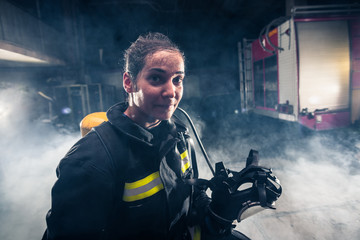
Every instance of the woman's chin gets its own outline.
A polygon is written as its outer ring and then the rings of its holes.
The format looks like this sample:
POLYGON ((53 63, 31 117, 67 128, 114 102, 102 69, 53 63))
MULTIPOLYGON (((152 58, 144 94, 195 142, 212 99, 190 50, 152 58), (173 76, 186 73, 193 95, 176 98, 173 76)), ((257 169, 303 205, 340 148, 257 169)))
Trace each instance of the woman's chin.
POLYGON ((174 112, 175 111, 169 111, 167 112, 155 114, 157 115, 153 117, 156 119, 161 120, 167 120, 171 118, 174 112))
POLYGON ((157 110, 152 113, 154 114, 152 114, 155 119, 163 120, 167 120, 171 118, 176 108, 174 107, 170 107, 172 108, 162 109, 155 109, 157 110))

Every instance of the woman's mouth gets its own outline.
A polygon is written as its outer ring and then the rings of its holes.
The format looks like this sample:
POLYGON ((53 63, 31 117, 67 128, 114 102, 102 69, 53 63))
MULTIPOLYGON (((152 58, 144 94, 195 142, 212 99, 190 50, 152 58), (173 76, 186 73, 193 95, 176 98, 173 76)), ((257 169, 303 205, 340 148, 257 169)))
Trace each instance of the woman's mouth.
POLYGON ((165 110, 172 110, 175 106, 175 104, 158 104, 156 105, 155 106, 155 107, 165 110))
POLYGON ((167 109, 174 107, 174 104, 159 104, 161 105, 156 105, 156 107, 167 109))

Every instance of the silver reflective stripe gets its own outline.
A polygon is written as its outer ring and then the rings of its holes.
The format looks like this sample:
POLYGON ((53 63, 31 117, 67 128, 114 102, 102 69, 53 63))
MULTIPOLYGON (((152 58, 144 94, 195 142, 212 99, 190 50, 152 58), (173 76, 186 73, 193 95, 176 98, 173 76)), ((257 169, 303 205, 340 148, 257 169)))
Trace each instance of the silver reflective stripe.
POLYGON ((125 183, 123 198, 124 202, 131 202, 143 199, 151 196, 155 194, 164 188, 162 182, 160 178, 159 171, 153 173, 146 177, 135 182, 129 183, 125 183))

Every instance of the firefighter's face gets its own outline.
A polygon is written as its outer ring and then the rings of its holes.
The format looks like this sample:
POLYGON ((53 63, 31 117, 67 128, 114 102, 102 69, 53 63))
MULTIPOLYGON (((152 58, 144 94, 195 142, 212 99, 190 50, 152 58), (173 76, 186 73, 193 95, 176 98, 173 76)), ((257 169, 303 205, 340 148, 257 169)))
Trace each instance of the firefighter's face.
POLYGON ((158 51, 151 55, 147 56, 145 65, 138 75, 134 85, 129 76, 126 72, 123 79, 125 89, 129 94, 129 107, 125 113, 137 123, 143 126, 148 127, 162 120, 169 119, 172 115, 177 107, 181 99, 183 94, 184 64, 184 60, 180 53, 165 50, 161 51, 158 51))

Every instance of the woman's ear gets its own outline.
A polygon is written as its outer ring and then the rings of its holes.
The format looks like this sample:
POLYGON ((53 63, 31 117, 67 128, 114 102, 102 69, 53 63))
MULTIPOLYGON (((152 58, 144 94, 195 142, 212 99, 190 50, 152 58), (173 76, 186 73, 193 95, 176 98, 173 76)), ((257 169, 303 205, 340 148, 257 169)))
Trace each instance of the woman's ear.
POLYGON ((124 90, 128 93, 130 93, 134 91, 134 89, 133 82, 132 82, 130 74, 127 72, 126 71, 123 75, 123 84, 124 90))

